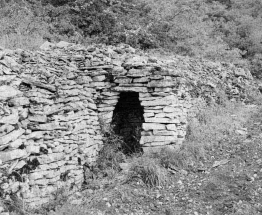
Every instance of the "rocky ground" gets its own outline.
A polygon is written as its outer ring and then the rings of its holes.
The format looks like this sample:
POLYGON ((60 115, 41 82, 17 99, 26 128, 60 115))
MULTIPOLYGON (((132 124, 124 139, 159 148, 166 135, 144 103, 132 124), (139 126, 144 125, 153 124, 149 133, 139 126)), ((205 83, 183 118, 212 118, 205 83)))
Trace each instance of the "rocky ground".
POLYGON ((236 135, 231 136, 229 141, 222 141, 205 151, 205 159, 201 159, 190 168, 177 170, 169 170, 170 176, 170 182, 164 186, 148 187, 137 176, 137 179, 127 182, 123 171, 116 177, 110 180, 105 178, 94 182, 90 185, 80 194, 70 203, 58 208, 52 215, 81 214, 135 214, 133 215, 144 214, 182 215, 187 214, 201 215, 199 214, 222 215, 230 214, 239 215, 253 215, 262 214, 262 137, 261 133, 262 125, 262 109, 257 107, 252 107, 252 116, 247 120, 243 129, 236 131, 236 135))

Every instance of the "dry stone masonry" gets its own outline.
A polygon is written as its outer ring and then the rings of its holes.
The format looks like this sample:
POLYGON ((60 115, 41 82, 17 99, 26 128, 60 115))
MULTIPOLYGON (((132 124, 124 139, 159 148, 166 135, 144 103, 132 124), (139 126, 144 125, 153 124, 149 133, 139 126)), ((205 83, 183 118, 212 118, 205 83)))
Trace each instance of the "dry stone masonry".
POLYGON ((155 58, 140 54, 130 47, 125 45, 115 47, 111 46, 95 45, 87 47, 65 42, 60 42, 56 44, 47 43, 43 44, 40 51, 32 52, 21 50, 10 50, 0 49, 0 188, 1 196, 5 198, 15 194, 30 206, 34 207, 50 201, 54 193, 60 188, 67 187, 72 193, 81 188, 84 178, 83 164, 91 166, 96 160, 97 154, 103 145, 101 129, 112 123, 116 131, 130 144, 130 148, 139 146, 145 152, 157 150, 167 146, 171 150, 180 148, 186 134, 187 117, 192 108, 200 98, 215 100, 221 95, 219 89, 227 89, 226 93, 232 98, 246 100, 246 88, 252 81, 249 72, 232 66, 180 57, 175 57, 167 61, 161 61, 155 58))

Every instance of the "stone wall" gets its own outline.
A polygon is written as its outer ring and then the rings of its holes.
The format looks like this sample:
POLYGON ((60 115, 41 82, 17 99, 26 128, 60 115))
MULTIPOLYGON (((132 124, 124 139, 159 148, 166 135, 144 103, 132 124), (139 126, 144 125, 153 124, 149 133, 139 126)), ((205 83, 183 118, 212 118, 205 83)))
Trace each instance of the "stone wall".
MULTIPOLYGON (((122 118, 128 113, 127 117, 135 119, 132 124, 134 128, 138 127, 139 133, 136 137, 144 152, 161 149, 163 147, 178 149, 185 138, 188 112, 192 111, 192 104, 197 100, 208 97, 214 100, 220 96, 218 89, 227 89, 226 93, 232 97, 243 99, 247 98, 245 88, 253 81, 248 72, 228 65, 217 64, 206 61, 200 62, 194 59, 178 57, 168 61, 163 61, 137 53, 133 48, 123 45, 117 47, 97 45, 87 47, 63 42, 56 44, 44 43, 40 51, 32 52, 20 50, 0 50, 0 183, 1 195, 5 198, 14 194, 33 207, 47 202, 52 198, 52 194, 59 188, 66 187, 72 192, 80 188, 84 180, 83 164, 92 165, 95 161, 98 153, 103 144, 102 140, 100 122, 105 126, 111 124, 114 113, 119 112, 119 105, 122 118), (132 103, 132 99, 123 99, 118 106, 120 96, 124 93, 137 96, 136 104, 132 103), (131 105, 135 106, 140 114, 136 114, 131 105)), ((134 134, 134 129, 128 130, 126 123, 119 133, 134 134)))

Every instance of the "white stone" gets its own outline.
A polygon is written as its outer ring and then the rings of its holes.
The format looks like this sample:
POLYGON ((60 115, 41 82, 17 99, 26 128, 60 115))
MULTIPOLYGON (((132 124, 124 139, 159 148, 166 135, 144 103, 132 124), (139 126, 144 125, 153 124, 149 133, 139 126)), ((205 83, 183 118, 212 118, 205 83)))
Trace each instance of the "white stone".
POLYGON ((9 147, 14 149, 18 148, 23 144, 23 140, 22 139, 18 139, 14 141, 9 143, 9 147))
POLYGON ((161 92, 159 93, 166 92, 167 93, 172 92, 172 88, 164 87, 165 88, 159 87, 157 88, 156 86, 154 89, 155 92, 161 92))
POLYGON ((41 152, 40 151, 40 147, 38 146, 30 146, 30 145, 26 147, 26 149, 27 153, 32 154, 41 152))
POLYGON ((176 136, 179 134, 173 131, 161 130, 160 130, 153 130, 153 134, 157 136, 176 136))
POLYGON ((11 115, 2 117, 1 119, 0 117, 0 123, 5 124, 13 124, 11 125, 17 124, 19 119, 18 112, 17 110, 13 110, 13 113, 11 115))
POLYGON ((106 76, 105 75, 102 75, 98 76, 92 77, 92 80, 97 82, 101 82, 105 80, 106 78, 106 76))
POLYGON ((104 95, 109 97, 114 96, 118 96, 119 94, 119 92, 102 92, 101 95, 104 95))
POLYGON ((152 130, 165 130, 166 128, 167 127, 163 124, 151 123, 144 123, 143 122, 142 127, 145 131, 152 130))
MULTIPOLYGON (((139 99, 152 97, 152 95, 149 93, 139 93, 139 99)), ((153 98, 154 98, 155 97, 153 97, 153 98)))
POLYGON ((23 93, 18 90, 10 86, 4 85, 2 86, 0 86, 0 102, 1 100, 5 100, 18 96, 20 94, 21 94, 23 93))
POLYGON ((14 130, 16 128, 14 126, 7 124, 6 124, 0 127, 0 137, 3 136, 8 133, 14 130))
POLYGON ((16 159, 23 157, 27 155, 27 152, 25 150, 15 149, 15 150, 4 152, 0 152, 0 160, 2 160, 2 162, 5 162, 16 159))
POLYGON ((65 48, 69 46, 71 44, 65 41, 61 41, 55 44, 58 48, 65 48))
POLYGON ((133 83, 144 83, 149 81, 149 78, 147 77, 143 77, 139 78, 135 78, 133 79, 133 83))
POLYGON ((157 118, 168 118, 173 119, 178 115, 175 113, 159 113, 154 116, 157 118))
POLYGON ((166 126, 167 130, 173 131, 177 131, 177 127, 176 124, 169 124, 167 125, 166 126))
POLYGON ((169 95, 171 96, 161 97, 163 98, 159 97, 159 98, 152 101, 142 101, 141 104, 143 106, 165 106, 175 103, 179 102, 178 101, 178 99, 173 95, 169 95))
POLYGON ((161 118, 145 118, 145 122, 150 123, 159 123, 174 124, 178 124, 179 122, 179 120, 177 119, 161 118))
POLYGON ((9 101, 9 105, 16 106, 16 107, 20 106, 29 105, 30 103, 28 98, 24 97, 17 97, 19 98, 14 98, 9 101))
POLYGON ((181 109, 173 107, 167 106, 168 107, 164 107, 163 111, 167 113, 178 112, 182 112, 181 109))
POLYGON ((15 166, 14 169, 19 169, 17 170, 21 169, 25 164, 26 166, 26 162, 23 160, 19 161, 15 166))
POLYGON ((39 48, 42 50, 47 50, 53 47, 54 46, 56 45, 47 41, 45 41, 39 48))
POLYGON ((147 87, 115 87, 112 89, 118 92, 129 92, 127 91, 132 92, 148 92, 148 91, 147 87))
POLYGON ((157 110, 161 110, 162 113, 163 106, 145 106, 144 109, 145 111, 149 111, 152 110, 150 111, 157 110))
POLYGON ((116 107, 112 107, 108 106, 110 107, 104 107, 98 108, 98 111, 103 112, 113 111, 115 108, 116 107))
POLYGON ((43 155, 39 156, 38 159, 39 163, 42 164, 52 163, 53 162, 63 160, 65 158, 65 154, 63 153, 51 153, 53 154, 43 155))
POLYGON ((110 100, 103 100, 103 103, 106 104, 114 105, 117 104, 118 100, 119 99, 114 99, 110 100))
POLYGON ((162 110, 160 109, 152 109, 154 110, 148 109, 144 109, 144 112, 147 113, 162 113, 162 110))
POLYGON ((113 82, 121 84, 129 84, 133 81, 132 80, 131 78, 118 78, 113 82))
POLYGON ((147 143, 158 142, 163 142, 167 143, 166 142, 170 143, 176 140, 177 139, 176 136, 142 136, 140 140, 140 144, 142 145, 147 143))
POLYGON ((42 172, 34 172, 29 175, 29 179, 32 180, 36 180, 44 177, 44 171, 40 171, 42 172))
POLYGON ((18 130, 12 131, 12 132, 2 137, 0 137, 0 145, 4 145, 10 142, 15 140, 22 135, 25 131, 26 130, 20 129, 18 130))
POLYGON ((170 145, 168 144, 174 143, 175 139, 173 141, 169 140, 165 141, 158 141, 146 143, 142 146, 148 146, 146 147, 151 146, 149 147, 159 146, 170 145))
POLYGON ((152 112, 148 112, 150 113, 145 113, 143 114, 144 118, 150 117, 154 117, 155 114, 152 112))

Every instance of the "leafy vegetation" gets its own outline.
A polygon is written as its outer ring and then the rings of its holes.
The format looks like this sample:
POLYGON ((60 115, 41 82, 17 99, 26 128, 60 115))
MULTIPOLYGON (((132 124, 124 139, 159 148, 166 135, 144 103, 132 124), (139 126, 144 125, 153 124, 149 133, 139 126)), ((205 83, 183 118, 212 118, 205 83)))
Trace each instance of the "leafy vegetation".
POLYGON ((262 41, 261 28, 262 16, 262 2, 258 0, 187 0, 181 1, 167 0, 163 1, 157 0, 128 0, 124 1, 116 0, 43 0, 39 1, 33 0, 0 0, 0 45, 9 48, 16 48, 37 49, 45 40, 52 41, 65 40, 80 43, 100 42, 109 44, 126 43, 138 48, 149 50, 154 49, 168 50, 175 54, 207 58, 213 60, 230 62, 242 67, 249 67, 255 77, 261 77, 262 41))

